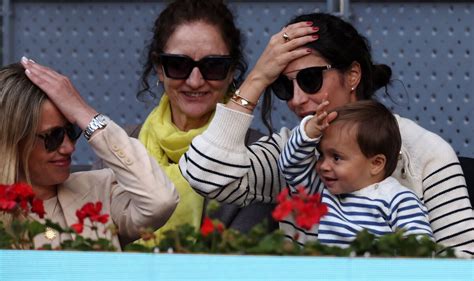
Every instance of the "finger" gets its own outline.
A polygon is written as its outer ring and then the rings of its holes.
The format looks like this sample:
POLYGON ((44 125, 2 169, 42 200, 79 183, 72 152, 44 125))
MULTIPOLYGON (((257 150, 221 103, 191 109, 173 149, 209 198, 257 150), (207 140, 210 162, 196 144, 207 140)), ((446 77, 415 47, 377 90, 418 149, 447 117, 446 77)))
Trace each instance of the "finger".
POLYGON ((337 116, 337 112, 333 111, 334 112, 329 113, 326 119, 327 119, 327 122, 330 123, 335 120, 337 116))
POLYGON ((309 25, 304 24, 303 26, 293 27, 288 27, 283 29, 281 35, 283 39, 285 33, 289 36, 287 41, 291 41, 298 38, 306 36, 313 36, 313 35, 319 39, 319 35, 316 33, 319 31, 319 27, 307 26, 309 25))
POLYGON ((44 77, 44 79, 50 80, 58 80, 62 78, 62 75, 50 68, 37 63, 33 63, 29 62, 26 68, 30 70, 30 71, 34 71, 37 75, 44 77))
POLYGON ((316 111, 321 111, 325 109, 329 104, 329 101, 324 99, 324 97, 322 101, 316 108, 316 111))
POLYGON ((68 79, 64 76, 60 75, 48 68, 37 64, 29 64, 26 68, 25 72, 28 78, 36 85, 41 89, 51 98, 58 96, 65 92, 71 92, 72 86, 68 83, 68 79))
POLYGON ((326 119, 328 115, 329 114, 325 111, 321 113, 318 119, 319 123, 318 121, 318 125, 325 125, 323 124, 327 123, 326 119))
POLYGON ((33 72, 37 75, 48 81, 52 81, 61 79, 64 77, 63 76, 52 69, 35 62, 34 60, 26 58, 27 57, 22 57, 21 62, 25 69, 28 69, 33 72))
POLYGON ((283 49, 287 51, 291 51, 296 49, 304 47, 307 44, 319 39, 320 38, 316 35, 307 35, 303 36, 292 39, 289 41, 285 43, 279 42, 284 48, 283 49))
MULTIPOLYGON (((288 31, 292 32, 298 30, 305 30, 305 28, 309 32, 313 31, 312 32, 315 32, 314 30, 318 30, 320 29, 318 28, 314 29, 314 23, 311 21, 303 21, 295 23, 286 26, 282 28, 281 32, 288 32, 288 31)), ((291 33, 293 34, 291 35, 297 35, 295 34, 291 33)))

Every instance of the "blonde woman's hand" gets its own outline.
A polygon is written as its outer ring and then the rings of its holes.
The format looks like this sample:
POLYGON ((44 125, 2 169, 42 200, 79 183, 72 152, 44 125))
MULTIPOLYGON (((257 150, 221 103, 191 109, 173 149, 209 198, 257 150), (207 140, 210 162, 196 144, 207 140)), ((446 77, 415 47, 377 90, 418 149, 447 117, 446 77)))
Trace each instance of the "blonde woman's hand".
POLYGON ((85 129, 90 121, 97 113, 96 111, 85 102, 70 81, 69 78, 49 68, 39 64, 23 56, 21 63, 25 69, 25 73, 30 80, 42 90, 61 112, 69 122, 76 124, 81 128, 85 129))
POLYGON ((305 131, 306 135, 310 138, 317 138, 321 136, 324 131, 329 125, 337 116, 337 112, 333 112, 329 113, 327 111, 327 106, 329 105, 329 101, 327 99, 328 94, 326 93, 323 99, 322 103, 317 106, 315 115, 311 119, 306 122, 305 127, 305 131))

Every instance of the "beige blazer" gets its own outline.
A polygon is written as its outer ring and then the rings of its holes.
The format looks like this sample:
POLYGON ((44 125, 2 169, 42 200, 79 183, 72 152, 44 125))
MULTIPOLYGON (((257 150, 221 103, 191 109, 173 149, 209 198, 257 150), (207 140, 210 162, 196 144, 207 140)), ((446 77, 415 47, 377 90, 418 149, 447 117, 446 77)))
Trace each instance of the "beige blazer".
MULTIPOLYGON (((158 229, 166 222, 173 212, 179 200, 178 195, 173 184, 153 158, 149 156, 144 146, 136 139, 128 137, 125 131, 111 121, 105 128, 95 133, 89 142, 96 155, 103 160, 109 168, 92 171, 73 173, 64 184, 58 187, 58 201, 65 219, 45 216, 57 222, 64 221, 69 226, 77 222, 76 210, 81 208, 85 203, 101 201, 103 205, 102 210, 110 215, 109 223, 113 223, 118 229, 118 237, 113 238, 114 245, 119 249, 124 245, 140 238, 140 228, 147 228, 158 229)), ((35 240, 36 245, 40 247, 43 243, 51 243, 41 234, 35 240)), ((96 233, 85 227, 82 236, 96 238, 96 233)), ((103 234, 103 226, 97 231, 101 237, 110 237, 103 234)))

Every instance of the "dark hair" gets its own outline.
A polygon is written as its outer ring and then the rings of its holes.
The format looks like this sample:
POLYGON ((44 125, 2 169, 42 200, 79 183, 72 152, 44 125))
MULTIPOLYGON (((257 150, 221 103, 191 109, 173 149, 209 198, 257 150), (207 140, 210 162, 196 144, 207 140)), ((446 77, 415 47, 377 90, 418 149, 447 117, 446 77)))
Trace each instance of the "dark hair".
POLYGON ((384 178, 390 176, 396 168, 401 147, 401 137, 398 124, 393 114, 380 102, 373 100, 366 100, 352 103, 334 109, 338 114, 331 124, 342 123, 346 126, 351 126, 356 125, 357 131, 356 136, 357 142, 362 153, 368 158, 380 154, 385 155, 386 159, 384 178))
MULTIPOLYGON (((316 51, 332 65, 336 65, 342 71, 346 70, 351 66, 353 62, 359 62, 361 69, 361 80, 356 89, 356 96, 358 100, 365 100, 373 98, 374 92, 380 88, 388 85, 392 73, 391 69, 388 65, 382 64, 373 65, 370 46, 368 40, 355 29, 351 24, 336 16, 324 13, 312 13, 298 16, 291 20, 288 24, 300 22, 313 22, 313 26, 319 27, 318 35, 319 39, 308 44, 305 46, 316 51)), ((271 110, 271 95, 270 91, 266 91, 262 108, 262 118, 267 127, 271 124, 269 117, 271 110)))
POLYGON ((160 64, 159 54, 163 52, 167 42, 179 25, 200 21, 208 23, 217 27, 220 32, 223 39, 229 49, 230 55, 233 59, 233 68, 238 73, 233 83, 235 87, 239 86, 247 69, 247 65, 243 53, 241 33, 234 23, 234 17, 232 13, 222 0, 176 0, 168 5, 159 15, 154 24, 153 33, 153 37, 146 50, 146 61, 143 66, 143 70, 140 81, 141 81, 140 89, 137 95, 138 99, 142 99, 144 94, 149 93, 153 97, 157 97, 150 89, 148 78, 153 71, 155 66, 160 64))

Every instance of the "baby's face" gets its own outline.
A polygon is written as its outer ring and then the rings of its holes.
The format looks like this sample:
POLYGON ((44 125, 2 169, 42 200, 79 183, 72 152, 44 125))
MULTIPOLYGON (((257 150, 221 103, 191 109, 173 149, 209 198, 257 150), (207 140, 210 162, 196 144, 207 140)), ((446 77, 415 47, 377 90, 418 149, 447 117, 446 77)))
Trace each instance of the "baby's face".
POLYGON ((316 166, 317 171, 328 190, 334 195, 350 193, 365 187, 373 183, 373 179, 370 173, 371 163, 371 159, 366 157, 361 151, 356 139, 357 127, 350 125, 344 125, 340 123, 333 123, 325 130, 319 146, 320 157, 316 166))

